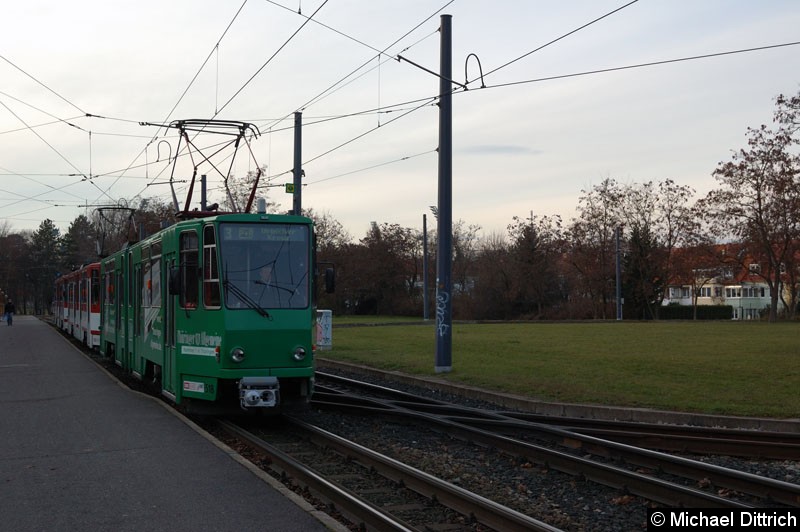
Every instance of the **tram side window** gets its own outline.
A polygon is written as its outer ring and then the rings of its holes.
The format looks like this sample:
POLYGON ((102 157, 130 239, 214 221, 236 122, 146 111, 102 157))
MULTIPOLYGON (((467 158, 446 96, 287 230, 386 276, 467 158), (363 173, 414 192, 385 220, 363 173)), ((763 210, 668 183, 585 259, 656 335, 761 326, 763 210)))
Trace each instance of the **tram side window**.
POLYGON ((141 335, 146 309, 150 305, 149 282, 149 255, 150 249, 148 245, 141 248, 141 254, 140 259, 134 270, 136 277, 136 285, 137 292, 132 295, 135 307, 134 314, 134 329, 136 335, 141 335))
POLYGON ((197 308, 198 300, 198 238, 196 232, 186 232, 181 234, 180 239, 180 256, 181 284, 180 305, 184 308, 197 308))
POLYGON ((151 270, 150 268, 151 282, 150 290, 151 292, 151 305, 157 308, 161 306, 161 241, 153 243, 151 250, 151 270))
POLYGON ((114 321, 112 320, 113 308, 115 304, 114 275, 114 261, 106 264, 106 269, 104 277, 103 303, 103 308, 102 319, 105 327, 110 331, 114 326, 114 321))
POLYGON ((91 272, 91 305, 94 306, 99 305, 100 300, 99 279, 100 270, 92 269, 91 272))
POLYGON ((127 301, 124 302, 129 306, 132 306, 134 303, 134 299, 135 295, 134 290, 134 279, 133 258, 133 254, 129 252, 127 263, 127 271, 126 273, 128 281, 128 285, 126 291, 127 301))
POLYGON ((124 302, 125 292, 124 294, 125 289, 124 278, 122 270, 116 272, 117 276, 117 280, 115 286, 118 287, 118 291, 116 294, 116 328, 120 329, 122 325, 122 306, 124 302))
POLYGON ((152 285, 151 278, 150 247, 147 246, 142 248, 140 279, 140 288, 142 296, 142 307, 150 307, 152 303, 151 286, 152 285))
POLYGON ((215 230, 213 226, 209 225, 204 228, 203 237, 203 290, 204 306, 207 308, 220 308, 220 291, 216 243, 215 234, 215 230))
POLYGON ((86 272, 82 272, 81 277, 79 281, 79 304, 83 307, 87 302, 87 276, 86 272))

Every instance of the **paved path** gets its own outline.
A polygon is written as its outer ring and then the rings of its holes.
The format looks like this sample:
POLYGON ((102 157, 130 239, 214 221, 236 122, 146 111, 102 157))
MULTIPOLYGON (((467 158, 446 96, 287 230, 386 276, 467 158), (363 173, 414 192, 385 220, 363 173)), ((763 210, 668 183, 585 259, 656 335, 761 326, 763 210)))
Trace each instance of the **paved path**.
POLYGON ((0 322, 0 529, 11 531, 215 531, 322 531, 338 527, 321 515, 223 445, 202 435, 192 424, 154 399, 126 389, 60 335, 55 329, 31 316, 15 316, 13 327, 0 322))

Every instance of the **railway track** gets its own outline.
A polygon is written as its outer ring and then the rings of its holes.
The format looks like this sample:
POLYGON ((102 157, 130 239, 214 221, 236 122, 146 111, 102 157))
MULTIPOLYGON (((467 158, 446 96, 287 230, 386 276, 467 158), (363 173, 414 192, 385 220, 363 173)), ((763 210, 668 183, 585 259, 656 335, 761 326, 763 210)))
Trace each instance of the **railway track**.
MULTIPOLYGON (((315 395, 313 404, 318 408, 345 410, 351 413, 401 417, 419 423, 426 423, 468 441, 480 443, 569 474, 576 475, 669 506, 701 507, 800 506, 800 485, 790 483, 629 445, 542 423, 529 421, 500 412, 461 407, 419 397, 395 390, 325 374, 317 375, 322 384, 315 395), (372 397, 324 387, 326 382, 367 391, 372 397)), ((746 438, 735 443, 742 448, 760 445, 746 438)), ((792 446, 792 441, 781 443, 792 446)))
POLYGON ((241 428, 228 428, 236 439, 258 447, 259 463, 268 464, 274 475, 325 502, 329 514, 343 516, 355 530, 610 530, 642 528, 647 508, 663 506, 694 508, 775 508, 800 506, 800 485, 681 458, 509 416, 506 427, 496 430, 506 412, 479 410, 411 397, 391 389, 318 376, 318 381, 337 380, 336 390, 327 383, 319 385, 310 410, 303 415, 326 429, 291 417, 277 427, 261 426, 251 431, 241 428), (513 478, 538 474, 564 491, 581 490, 581 486, 595 485, 606 491, 600 498, 623 502, 601 525, 594 516, 574 517, 569 509, 541 510, 527 504, 543 495, 536 490, 523 490, 520 481, 516 500, 530 499, 518 504, 493 494, 510 488, 499 480, 500 468, 480 453, 492 454, 497 449, 503 456, 512 456, 513 478), (486 476, 497 483, 488 490, 463 473, 453 477, 446 472, 458 469, 461 462, 490 464, 486 476), (421 442, 424 431, 436 432, 439 443, 421 442), (369 397, 344 390, 353 386, 369 389, 369 397), (576 479, 567 482, 555 474, 576 479), (424 447, 432 447, 431 453, 422 452, 424 447))
MULTIPOLYGON (((792 433, 666 425, 625 422, 605 420, 588 420, 577 418, 562 418, 514 412, 498 411, 490 413, 448 404, 433 404, 417 400, 393 400, 387 403, 390 407, 427 413, 477 428, 513 435, 532 431, 543 426, 563 429, 569 432, 614 441, 648 449, 689 454, 737 456, 751 459, 794 460, 800 457, 800 434, 792 433)), ((318 405, 342 400, 335 391, 327 390, 323 386, 317 393, 316 400, 318 405)), ((343 399, 356 405, 363 400, 355 397, 343 399)))
MULTIPOLYGON (((800 432, 787 432, 634 422, 546 415, 502 410, 490 411, 470 409, 442 401, 428 399, 402 391, 362 382, 331 374, 317 372, 317 376, 324 382, 344 384, 377 397, 383 397, 393 406, 439 415, 473 426, 511 433, 518 429, 541 425, 563 428, 572 432, 629 444, 650 449, 695 454, 738 456, 755 459, 794 460, 800 457, 800 432)), ((324 384, 316 399, 325 401, 325 393, 337 393, 336 389, 325 389, 324 384)))
POLYGON ((295 418, 284 417, 285 424, 276 430, 260 427, 250 430, 228 421, 218 421, 220 428, 255 449, 265 457, 271 471, 282 478, 291 477, 294 484, 312 492, 316 498, 326 500, 330 509, 342 514, 360 530, 490 530, 505 531, 526 530, 555 532, 559 529, 428 474, 413 467, 295 418))

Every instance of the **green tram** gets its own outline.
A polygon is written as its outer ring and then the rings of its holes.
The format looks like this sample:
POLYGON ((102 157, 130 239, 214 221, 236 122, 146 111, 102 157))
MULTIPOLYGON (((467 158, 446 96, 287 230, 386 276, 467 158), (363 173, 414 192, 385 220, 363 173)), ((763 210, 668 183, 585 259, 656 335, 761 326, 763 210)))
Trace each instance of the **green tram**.
MULTIPOLYGON (((277 412, 286 404, 308 401, 314 389, 314 346, 316 314, 314 298, 314 240, 312 220, 299 216, 261 213, 249 214, 226 214, 183 220, 101 260, 103 294, 100 350, 136 377, 159 386, 162 394, 190 412, 217 413, 240 409, 261 413, 277 412)), ((326 280, 332 285, 332 272, 327 271, 326 280)))

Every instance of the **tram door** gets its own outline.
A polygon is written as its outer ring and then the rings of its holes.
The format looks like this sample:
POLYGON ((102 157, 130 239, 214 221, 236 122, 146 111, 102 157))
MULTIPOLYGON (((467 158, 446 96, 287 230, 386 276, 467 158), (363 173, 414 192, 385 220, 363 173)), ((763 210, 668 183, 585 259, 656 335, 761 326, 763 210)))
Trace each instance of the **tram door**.
POLYGON ((175 320, 176 300, 177 296, 172 293, 172 285, 171 272, 176 268, 175 253, 172 252, 164 255, 162 274, 162 286, 167 287, 162 296, 164 323, 163 329, 164 333, 164 357, 162 371, 162 389, 170 394, 174 397, 176 391, 175 382, 175 360, 176 356, 175 339, 175 320))
POLYGON ((142 352, 141 348, 142 332, 141 326, 142 322, 143 303, 142 298, 142 265, 138 260, 134 266, 134 285, 132 295, 133 306, 132 315, 132 328, 133 332, 130 339, 131 367, 134 373, 140 377, 143 375, 144 369, 141 365, 140 357, 142 352))
POLYGON ((135 329, 134 324, 136 312, 135 311, 136 289, 136 277, 133 266, 133 255, 129 250, 126 260, 127 266, 126 307, 125 318, 126 358, 124 367, 129 368, 134 368, 134 357, 133 357, 135 341, 135 329))
POLYGON ((84 293, 85 285, 84 283, 85 273, 81 270, 76 277, 76 299, 75 303, 76 313, 75 330, 74 328, 73 336, 83 342, 82 332, 83 328, 84 308, 85 297, 84 293))
POLYGON ((116 304, 115 315, 116 320, 115 327, 115 347, 114 351, 115 361, 118 365, 123 365, 125 348, 124 322, 125 292, 125 287, 123 271, 123 260, 121 258, 117 266, 116 275, 116 295, 115 306, 116 304))
POLYGON ((67 312, 69 327, 69 332, 72 336, 74 329, 74 299, 75 287, 74 282, 71 277, 68 282, 68 286, 67 305, 68 309, 67 312))

